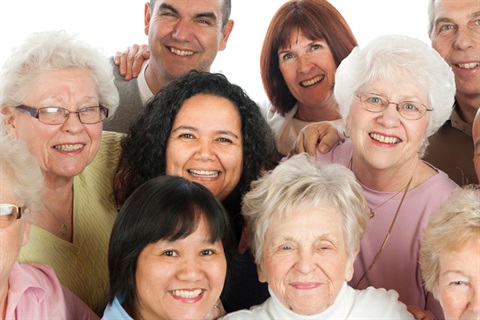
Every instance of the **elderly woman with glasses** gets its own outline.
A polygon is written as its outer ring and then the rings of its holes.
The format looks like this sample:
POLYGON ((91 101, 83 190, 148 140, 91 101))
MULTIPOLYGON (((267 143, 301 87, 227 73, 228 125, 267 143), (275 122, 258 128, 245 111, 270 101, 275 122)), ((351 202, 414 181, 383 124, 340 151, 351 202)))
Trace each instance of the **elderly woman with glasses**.
POLYGON ((40 206, 28 218, 32 224, 30 241, 20 252, 19 261, 48 264, 52 266, 62 283, 75 293, 100 315, 107 303, 108 283, 107 254, 109 237, 117 212, 113 194, 113 178, 119 162, 121 148, 119 136, 112 133, 102 133, 102 121, 113 114, 118 103, 118 93, 114 85, 111 67, 106 57, 95 49, 62 31, 33 33, 20 47, 15 50, 2 68, 0 110, 5 116, 1 129, 16 139, 24 141, 30 151, 38 160, 45 179, 45 187, 40 206))
POLYGON ((38 208, 43 189, 43 178, 36 159, 29 153, 25 145, 21 142, 0 134, 0 246, 0 319, 95 319, 99 318, 82 301, 68 290, 61 286, 53 270, 48 266, 34 264, 30 265, 18 264, 17 259, 21 247, 29 241, 30 224, 27 219, 38 208))
POLYGON ((336 74, 334 95, 339 104, 346 134, 350 139, 336 145, 331 152, 324 155, 317 153, 317 158, 322 161, 340 163, 351 169, 361 184, 371 212, 369 227, 362 242, 360 252, 355 264, 355 272, 350 284, 359 290, 371 286, 397 290, 400 300, 411 306, 412 311, 418 308, 431 310, 438 319, 442 314, 438 301, 424 288, 418 262, 421 234, 431 215, 449 196, 456 184, 444 173, 421 159, 427 144, 427 140, 450 116, 455 90, 454 76, 447 64, 430 46, 418 40, 403 36, 388 35, 376 39, 362 49, 357 48, 341 63, 336 74))
POLYGON ((355 290, 346 284, 352 278, 354 261, 359 249, 361 240, 368 224, 369 212, 361 187, 350 170, 338 164, 322 164, 306 154, 300 154, 277 166, 272 172, 253 183, 251 191, 244 196, 242 212, 246 219, 248 239, 254 252, 260 281, 267 282, 271 297, 260 306, 227 315, 226 319, 414 319, 404 304, 398 301, 398 294, 392 290, 369 288, 365 290, 355 290))

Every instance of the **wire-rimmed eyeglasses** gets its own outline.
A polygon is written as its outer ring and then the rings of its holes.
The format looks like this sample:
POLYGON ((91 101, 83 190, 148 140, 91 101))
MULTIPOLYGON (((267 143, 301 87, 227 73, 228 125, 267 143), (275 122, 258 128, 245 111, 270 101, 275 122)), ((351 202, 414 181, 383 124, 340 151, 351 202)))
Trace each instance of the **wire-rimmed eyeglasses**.
POLYGON ((417 120, 421 118, 425 115, 427 111, 433 111, 433 108, 428 108, 423 104, 418 102, 412 101, 404 101, 397 103, 388 101, 385 97, 376 94, 370 93, 357 93, 356 95, 360 100, 364 109, 371 112, 378 113, 383 111, 387 109, 390 104, 394 104, 396 107, 396 109, 402 117, 408 120, 417 120))
POLYGON ((106 107, 100 106, 85 107, 80 109, 76 112, 70 111, 64 108, 58 107, 46 107, 37 109, 24 105, 20 105, 15 108, 19 111, 29 115, 43 123, 53 125, 57 125, 64 124, 68 119, 71 114, 76 113, 78 116, 81 123, 86 124, 93 124, 98 123, 102 121, 108 117, 108 111, 109 111, 106 107))

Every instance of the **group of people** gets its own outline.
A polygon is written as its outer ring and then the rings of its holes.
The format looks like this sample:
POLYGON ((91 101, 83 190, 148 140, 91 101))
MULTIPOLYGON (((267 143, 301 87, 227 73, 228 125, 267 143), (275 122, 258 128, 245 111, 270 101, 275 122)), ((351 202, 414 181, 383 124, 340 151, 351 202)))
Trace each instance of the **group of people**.
POLYGON ((472 168, 480 169, 480 120, 474 120, 480 101, 479 61, 480 33, 478 1, 432 0, 430 8, 432 48, 423 42, 404 36, 382 36, 360 49, 345 19, 325 0, 289 0, 277 11, 268 29, 261 55, 262 80, 270 102, 260 108, 241 88, 209 70, 217 52, 225 48, 233 25, 230 1, 153 0, 145 5, 145 31, 149 39, 148 50, 137 54, 142 57, 137 78, 126 82, 123 71, 133 68, 124 58, 112 72, 112 62, 92 47, 63 31, 33 33, 8 59, 2 69, 1 98, 1 168, 0 244, 1 248, 0 309, 3 318, 21 318, 200 319, 238 319, 320 318, 477 319, 480 315, 479 273, 480 263, 480 189, 476 186, 457 186, 478 181, 472 168), (441 159, 472 153, 468 166, 429 161, 430 148, 448 149, 446 138, 458 134, 459 126, 471 136, 457 136, 454 147, 469 148, 441 159), (448 177, 450 166, 466 178, 455 182, 448 177), (310 151, 287 159, 291 149, 310 151))

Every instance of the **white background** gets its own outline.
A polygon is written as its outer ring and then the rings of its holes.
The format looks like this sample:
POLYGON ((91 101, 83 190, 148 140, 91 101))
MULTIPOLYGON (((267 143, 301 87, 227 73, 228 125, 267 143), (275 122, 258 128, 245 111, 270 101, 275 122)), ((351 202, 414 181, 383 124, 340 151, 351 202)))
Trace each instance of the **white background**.
MULTIPOLYGON (((147 39, 143 31, 143 16, 145 0, 124 0, 118 1, 96 0, 0 0, 0 62, 2 66, 12 47, 19 45, 30 32, 57 29, 63 29, 76 34, 93 44, 100 47, 107 56, 134 43, 146 43, 147 39)), ((225 51, 219 53, 211 71, 224 72, 232 82, 242 86, 252 98, 259 102, 265 99, 259 73, 259 62, 260 50, 267 27, 273 14, 287 0, 232 0, 232 15, 235 25, 225 51)), ((427 0, 329 0, 339 10, 349 24, 361 47, 377 36, 389 33, 405 34, 429 42, 427 34, 427 0)))

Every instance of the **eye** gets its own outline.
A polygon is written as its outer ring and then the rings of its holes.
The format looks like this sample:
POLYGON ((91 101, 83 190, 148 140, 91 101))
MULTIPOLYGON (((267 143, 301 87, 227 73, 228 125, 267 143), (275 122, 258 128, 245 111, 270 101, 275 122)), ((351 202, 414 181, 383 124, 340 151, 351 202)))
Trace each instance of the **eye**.
POLYGON ((206 25, 211 26, 209 25, 213 25, 215 24, 211 21, 207 19, 203 18, 202 19, 198 19, 197 22, 200 24, 206 25))
POLYGON ((285 61, 285 62, 291 60, 293 57, 294 59, 294 54, 292 53, 285 53, 280 56, 280 60, 285 61))
POLYGON ((225 143, 232 143, 232 140, 228 138, 222 137, 221 137, 217 139, 218 142, 225 143))
POLYGON ((449 284, 451 284, 457 286, 459 286, 465 284, 465 282, 463 281, 454 281, 449 284))
POLYGON ((367 97, 367 101, 372 104, 376 104, 383 105, 383 102, 381 98, 379 97, 372 96, 368 98, 367 97))
POLYGON ((321 46, 323 45, 317 44, 313 44, 310 48, 311 51, 315 51, 323 47, 321 46))
POLYGON ((214 253, 214 251, 210 249, 205 249, 207 250, 202 250, 200 254, 202 256, 213 255, 214 253))
POLYGON ((410 113, 416 113, 420 112, 420 108, 415 104, 410 102, 403 102, 400 107, 404 110, 403 111, 410 113))
POLYGON ((280 247, 281 250, 286 251, 290 250, 293 248, 289 245, 284 245, 280 247))
POLYGON ((194 135, 193 135, 189 133, 182 133, 181 135, 180 133, 178 137, 180 138, 189 139, 193 139, 195 138, 194 135))
POLYGON ((179 256, 178 255, 174 250, 167 250, 163 252, 162 255, 171 257, 175 256, 179 256))
POLYGON ((100 108, 98 107, 85 107, 80 109, 79 108, 79 112, 86 114, 87 113, 94 113, 98 112, 100 108))

